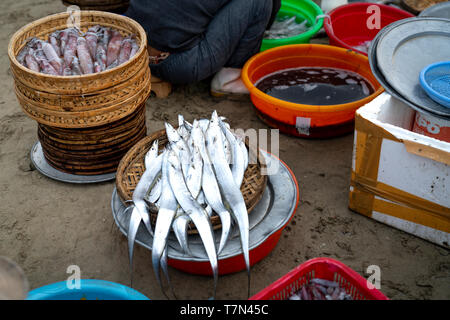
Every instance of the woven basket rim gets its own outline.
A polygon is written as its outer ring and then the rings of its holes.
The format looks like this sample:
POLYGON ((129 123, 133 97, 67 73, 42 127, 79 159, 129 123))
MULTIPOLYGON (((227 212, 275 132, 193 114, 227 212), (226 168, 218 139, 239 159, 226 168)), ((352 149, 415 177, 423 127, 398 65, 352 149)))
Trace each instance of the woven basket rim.
POLYGON ((120 68, 125 68, 140 56, 143 50, 146 50, 147 40, 147 36, 145 31, 139 23, 129 17, 118 14, 95 10, 80 10, 80 19, 87 16, 97 15, 98 16, 105 16, 114 19, 122 20, 134 26, 138 30, 141 41, 139 49, 133 57, 127 61, 113 68, 96 73, 80 75, 62 76, 64 75, 51 75, 39 72, 33 71, 19 63, 16 58, 13 48, 17 40, 21 34, 37 25, 46 23, 56 18, 61 18, 65 16, 69 17, 69 13, 67 12, 52 14, 29 23, 23 26, 11 36, 8 46, 8 55, 10 60, 15 66, 24 71, 34 75, 49 79, 60 79, 62 80, 67 79, 71 80, 76 79, 92 79, 96 78, 100 75, 110 74, 120 68))
MULTIPOLYGON (((121 160, 117 168, 116 181, 116 186, 118 190, 118 194, 120 198, 124 201, 128 200, 123 198, 123 193, 121 180, 123 179, 122 173, 126 172, 126 168, 128 168, 134 158, 130 160, 130 157, 136 153, 138 149, 139 149, 145 144, 160 138, 163 135, 165 135, 165 129, 161 129, 153 132, 145 137, 139 141, 133 146, 131 147, 121 160)), ((257 161, 260 167, 260 168, 264 168, 266 165, 262 152, 258 148, 257 153, 258 151, 257 161)), ((267 177, 268 176, 264 175, 264 181, 262 190, 263 192, 267 183, 267 177)), ((249 152, 255 152, 255 150, 249 149, 249 152)))
MULTIPOLYGON (((161 137, 166 135, 165 128, 154 132, 140 140, 131 148, 127 152, 120 161, 116 173, 116 186, 119 198, 123 201, 131 200, 125 195, 128 194, 126 184, 122 183, 124 179, 124 175, 128 172, 130 167, 143 152, 139 150, 146 145, 150 146, 151 142, 157 139, 161 139, 161 137)), ((246 202, 247 211, 249 215, 260 201, 267 185, 267 175, 261 174, 262 169, 266 166, 263 154, 259 148, 257 151, 258 155, 254 154, 257 152, 253 148, 249 148, 247 142, 246 144, 250 153, 257 157, 257 164, 259 167, 260 173, 263 181, 259 186, 257 194, 253 196, 249 202, 246 202)), ((218 216, 211 216, 210 218, 214 230, 221 228, 221 223, 219 222, 214 223, 213 220, 217 221, 218 216)), ((193 229, 188 229, 188 234, 195 234, 198 232, 194 225, 193 229)), ((150 210, 151 216, 158 214, 150 210)), ((240 189, 246 185, 242 184, 240 189)))
POLYGON ((128 3, 131 1, 129 0, 106 0, 98 1, 92 2, 94 1, 66 0, 62 0, 62 2, 66 2, 72 4, 70 5, 85 6, 84 4, 85 2, 89 4, 86 5, 103 6, 110 5, 114 5, 128 3))

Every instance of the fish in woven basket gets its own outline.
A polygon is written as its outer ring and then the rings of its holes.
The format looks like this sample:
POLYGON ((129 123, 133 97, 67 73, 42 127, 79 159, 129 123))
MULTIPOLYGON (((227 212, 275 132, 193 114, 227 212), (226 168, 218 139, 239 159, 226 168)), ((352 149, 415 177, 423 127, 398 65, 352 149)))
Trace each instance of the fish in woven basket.
POLYGON ((90 28, 84 33, 74 28, 70 28, 56 31, 49 35, 47 41, 36 38, 31 38, 17 56, 17 60, 24 66, 33 71, 47 74, 67 76, 89 74, 101 72, 115 67, 124 63, 133 57, 138 52, 139 48, 134 35, 123 37, 119 31, 97 25, 90 28))
POLYGON ((180 115, 177 130, 169 124, 165 124, 168 142, 163 150, 158 152, 158 140, 154 141, 144 160, 145 170, 133 192, 132 203, 127 209, 132 209, 128 231, 130 267, 132 265, 133 247, 139 225, 142 221, 153 236, 152 253, 152 261, 156 278, 164 294, 160 274, 160 266, 168 281, 167 266, 167 241, 170 231, 173 231, 181 247, 187 255, 192 255, 188 245, 188 224, 194 224, 202 241, 213 271, 215 296, 218 274, 218 255, 226 244, 230 233, 232 222, 236 224, 238 228, 249 280, 250 284, 249 239, 249 225, 247 208, 240 187, 244 179, 244 173, 249 163, 248 152, 244 142, 232 132, 229 125, 214 111, 210 120, 206 119, 195 120, 191 125, 180 115), (214 214, 220 217, 222 227, 220 243, 217 250, 210 218, 214 214), (158 212, 154 231, 149 222, 151 208, 155 208, 158 212))

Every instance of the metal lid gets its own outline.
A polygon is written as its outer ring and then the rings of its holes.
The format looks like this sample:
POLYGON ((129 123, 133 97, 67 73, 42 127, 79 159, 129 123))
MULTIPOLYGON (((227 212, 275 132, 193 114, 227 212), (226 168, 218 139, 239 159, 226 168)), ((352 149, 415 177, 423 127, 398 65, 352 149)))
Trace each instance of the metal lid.
MULTIPOLYGON (((261 150, 265 158, 268 168, 275 168, 278 163, 278 173, 268 176, 268 182, 262 198, 249 215, 250 239, 249 249, 251 250, 257 247, 267 240, 271 235, 280 229, 288 222, 295 212, 298 194, 296 181, 287 167, 274 156, 261 150)), ((186 261, 205 262, 209 261, 206 254, 200 239, 198 235, 189 235, 189 247, 196 257, 189 256, 183 253, 175 237, 171 232, 169 239, 168 258, 186 261)), ((115 188, 112 195, 111 205, 113 216, 116 223, 121 232, 126 236, 129 222, 129 214, 124 214, 125 207, 117 193, 115 188)), ((242 250, 239 238, 238 230, 234 227, 229 239, 226 245, 218 258, 220 260, 227 259, 242 254, 242 250)), ((153 239, 141 222, 136 237, 136 242, 151 251, 153 239)), ((219 244, 221 230, 215 230, 217 245, 219 244)))
POLYGON ((384 87, 385 91, 395 98, 401 101, 409 106, 415 110, 428 115, 435 116, 435 114, 426 110, 421 108, 407 100, 391 87, 389 83, 388 83, 379 69, 376 57, 376 50, 379 38, 383 35, 381 34, 396 25, 391 24, 382 29, 375 37, 372 41, 371 45, 368 52, 368 58, 372 73, 380 84, 384 87))
POLYGON ((412 104, 433 114, 448 119, 450 116, 450 110, 433 101, 424 91, 421 86, 419 80, 420 73, 424 67, 432 63, 447 60, 450 55, 450 20, 446 19, 432 18, 411 18, 398 21, 382 32, 378 39, 375 50, 376 60, 379 69, 383 75, 387 83, 401 96, 412 104))
POLYGON ((51 166, 46 160, 43 153, 42 147, 40 142, 38 140, 33 146, 31 150, 30 155, 32 163, 39 172, 44 175, 54 180, 63 182, 81 184, 96 183, 108 181, 115 179, 116 173, 112 173, 99 175, 76 175, 63 172, 51 166))
POLYGON ((448 1, 444 2, 438 3, 429 7, 422 11, 419 15, 419 17, 434 17, 450 19, 450 2, 448 1))

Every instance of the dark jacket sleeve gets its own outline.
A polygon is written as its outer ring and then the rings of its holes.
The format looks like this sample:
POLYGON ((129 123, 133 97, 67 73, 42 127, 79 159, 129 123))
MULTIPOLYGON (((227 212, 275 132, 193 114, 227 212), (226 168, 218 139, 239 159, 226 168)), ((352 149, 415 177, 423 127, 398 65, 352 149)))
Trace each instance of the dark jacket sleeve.
POLYGON ((268 24, 266 28, 266 29, 270 29, 270 28, 275 20, 277 14, 280 9, 281 5, 281 0, 273 0, 272 13, 268 24))

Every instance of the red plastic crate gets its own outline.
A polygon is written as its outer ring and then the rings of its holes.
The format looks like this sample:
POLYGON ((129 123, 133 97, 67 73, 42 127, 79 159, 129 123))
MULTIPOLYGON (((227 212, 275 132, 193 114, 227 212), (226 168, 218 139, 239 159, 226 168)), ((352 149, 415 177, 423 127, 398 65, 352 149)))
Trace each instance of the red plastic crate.
POLYGON ((337 260, 326 258, 316 258, 307 261, 294 269, 261 291, 250 298, 250 300, 285 300, 289 298, 292 292, 296 292, 304 285, 308 284, 311 279, 318 278, 334 281, 339 283, 340 287, 345 288, 346 292, 351 295, 354 300, 388 300, 388 298, 377 289, 369 289, 367 285, 367 280, 353 270, 337 260))

